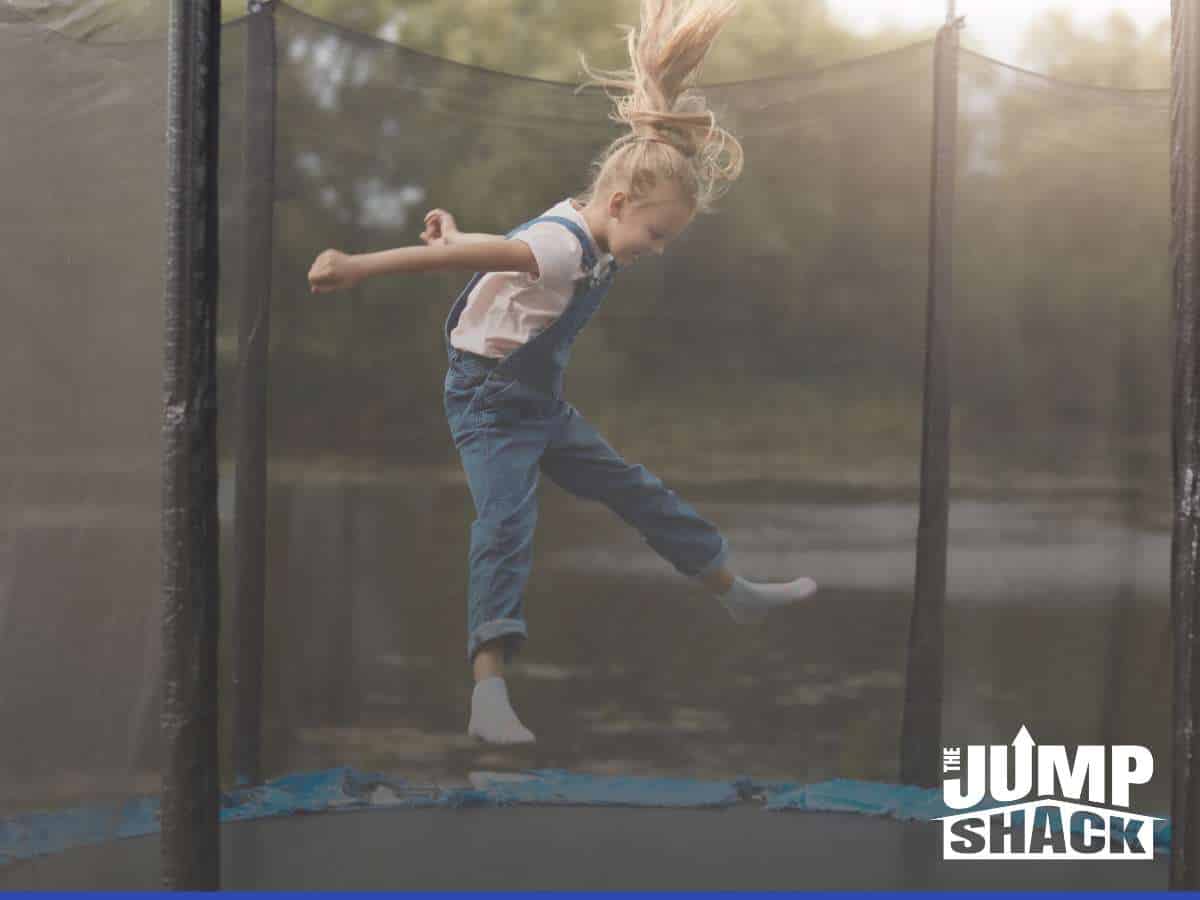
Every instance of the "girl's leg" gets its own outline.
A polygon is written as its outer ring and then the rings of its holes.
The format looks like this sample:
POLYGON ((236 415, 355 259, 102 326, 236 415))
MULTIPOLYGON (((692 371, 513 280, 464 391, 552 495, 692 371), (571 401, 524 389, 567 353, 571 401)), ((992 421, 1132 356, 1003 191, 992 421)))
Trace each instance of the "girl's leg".
POLYGON ((641 465, 627 463, 574 408, 568 405, 564 426, 541 458, 541 469, 560 486, 579 497, 603 502, 625 521, 638 529, 650 546, 684 574, 697 578, 715 595, 739 624, 761 623, 769 609, 798 601, 814 593, 817 585, 807 577, 783 584, 754 584, 736 576, 725 563, 729 546, 716 528, 641 465))
POLYGON ((485 642, 476 650, 472 665, 474 679, 476 683, 490 677, 503 677, 506 665, 513 655, 514 648, 511 641, 506 638, 499 638, 485 642))
POLYGON ((476 510, 469 553, 467 658, 475 679, 468 734, 490 743, 513 744, 534 742, 535 736, 520 722, 510 703, 504 678, 504 664, 510 660, 527 634, 522 608, 524 589, 530 573, 533 537, 537 516, 538 457, 544 444, 533 429, 503 429, 484 423, 464 436, 458 444, 476 510))
POLYGON ((717 595, 726 593, 734 584, 735 576, 728 568, 723 565, 698 579, 711 591, 717 595))
POLYGON ((458 446, 477 515, 470 527, 466 660, 473 666, 479 651, 488 648, 480 671, 490 673, 497 663, 507 662, 528 634, 523 611, 523 595, 531 570, 533 541, 537 518, 538 457, 541 443, 524 434, 506 432, 484 426, 458 446))
POLYGON ((715 526, 704 518, 642 465, 628 463, 611 447, 574 407, 567 404, 559 429, 540 460, 542 471, 559 486, 578 497, 604 503, 626 522, 638 530, 649 545, 681 573, 717 587, 725 585, 731 575, 725 565, 729 545, 715 526))

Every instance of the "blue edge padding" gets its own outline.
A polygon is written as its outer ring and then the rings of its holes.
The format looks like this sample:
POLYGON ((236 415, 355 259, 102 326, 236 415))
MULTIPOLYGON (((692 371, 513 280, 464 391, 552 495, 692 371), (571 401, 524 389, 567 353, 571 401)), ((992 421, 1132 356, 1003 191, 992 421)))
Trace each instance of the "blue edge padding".
MULTIPOLYGON (((316 772, 291 774, 252 788, 236 789, 222 795, 221 823, 300 814, 392 808, 472 808, 543 805, 709 808, 766 800, 762 808, 768 811, 823 811, 885 816, 904 821, 928 821, 956 812, 943 805, 940 790, 873 782, 838 779, 809 785, 758 781, 747 777, 715 782, 667 778, 596 776, 556 770, 529 770, 516 775, 522 781, 509 781, 510 776, 489 777, 483 789, 418 785, 398 776, 360 773, 347 767, 316 772)), ((0 820, 0 866, 85 845, 158 833, 159 796, 135 797, 117 806, 28 813, 0 820)), ((1155 853, 1169 851, 1170 822, 1164 816, 1154 823, 1155 853)))

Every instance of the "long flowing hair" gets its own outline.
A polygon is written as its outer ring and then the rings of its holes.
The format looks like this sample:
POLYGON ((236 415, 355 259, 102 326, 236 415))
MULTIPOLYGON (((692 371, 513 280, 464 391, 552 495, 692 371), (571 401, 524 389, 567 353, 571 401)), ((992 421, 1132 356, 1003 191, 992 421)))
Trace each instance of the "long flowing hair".
POLYGON ((640 27, 620 26, 626 32, 631 69, 618 71, 597 71, 590 68, 582 52, 579 59, 589 78, 576 92, 592 84, 602 87, 616 106, 610 118, 627 126, 629 130, 609 144, 592 165, 591 184, 577 199, 585 203, 600 194, 623 189, 636 205, 658 184, 673 181, 680 188, 683 200, 698 214, 712 212, 714 202, 742 172, 744 157, 741 143, 730 133, 718 125, 703 96, 690 87, 722 25, 734 14, 739 0, 642 0, 640 27))

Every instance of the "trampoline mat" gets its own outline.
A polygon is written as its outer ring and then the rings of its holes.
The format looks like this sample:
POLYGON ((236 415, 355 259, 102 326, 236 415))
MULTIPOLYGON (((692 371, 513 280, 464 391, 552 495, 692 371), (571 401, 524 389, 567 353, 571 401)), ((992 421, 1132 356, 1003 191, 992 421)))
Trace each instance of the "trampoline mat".
MULTIPOLYGON (((769 813, 758 807, 742 805, 717 809, 549 807, 367 810, 232 823, 222 826, 222 888, 237 890, 622 890, 645 889, 712 890, 956 889, 976 890, 1166 890, 1169 859, 1161 854, 1149 861, 942 861, 940 823, 899 821, 848 813, 793 811, 769 813)), ((161 888, 158 835, 69 850, 53 856, 28 860, 0 869, 0 890, 149 890, 161 888)))

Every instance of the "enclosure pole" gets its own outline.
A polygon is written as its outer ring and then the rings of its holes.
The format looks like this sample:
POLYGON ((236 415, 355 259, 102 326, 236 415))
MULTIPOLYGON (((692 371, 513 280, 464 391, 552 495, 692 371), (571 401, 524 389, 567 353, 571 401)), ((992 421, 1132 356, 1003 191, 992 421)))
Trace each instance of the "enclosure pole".
POLYGON ((274 5, 270 0, 250 0, 245 54, 243 207, 245 276, 242 287, 238 337, 236 460, 233 555, 234 561, 232 651, 233 708, 232 761, 237 784, 259 784, 262 774, 261 757, 266 580, 268 379, 272 275, 276 91, 276 43, 274 5))
POLYGON ((948 25, 954 23, 956 16, 956 4, 955 0, 947 0, 947 13, 946 24, 948 25))
POLYGON ((218 167, 220 0, 171 0, 168 39, 167 180, 162 515, 164 676, 162 721, 166 754, 161 800, 161 851, 164 888, 174 890, 217 890, 219 886, 218 650, 219 616, 217 469, 216 301, 218 285, 218 167))
POLYGON ((1171 613, 1173 640, 1172 836, 1169 888, 1176 891, 1200 889, 1200 873, 1197 869, 1197 814, 1200 809, 1200 780, 1196 756, 1197 697, 1196 672, 1197 643, 1196 630, 1200 615, 1200 411, 1200 355, 1197 351, 1200 329, 1200 138, 1197 109, 1200 98, 1200 0, 1172 0, 1171 162, 1174 364, 1172 386, 1173 535, 1171 557, 1171 613))
POLYGON ((914 602, 910 629, 901 748, 901 776, 903 783, 928 787, 940 786, 941 715, 943 694, 944 643, 943 634, 946 576, 950 460, 949 421, 950 393, 949 346, 952 293, 952 247, 956 154, 958 47, 957 25, 952 22, 940 29, 935 45, 933 146, 931 165, 931 188, 920 496, 914 602))

